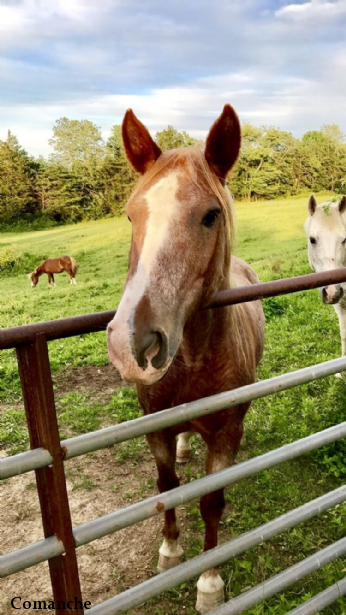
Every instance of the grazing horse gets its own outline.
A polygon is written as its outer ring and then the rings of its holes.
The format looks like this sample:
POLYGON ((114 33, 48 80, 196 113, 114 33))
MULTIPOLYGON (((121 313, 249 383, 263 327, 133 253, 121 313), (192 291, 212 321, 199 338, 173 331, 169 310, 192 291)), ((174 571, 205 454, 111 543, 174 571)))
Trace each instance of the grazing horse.
POLYGON ((78 267, 76 261, 73 257, 63 256, 63 257, 52 259, 48 259, 41 263, 32 273, 28 274, 28 276, 31 281, 31 286, 34 287, 37 285, 40 276, 45 273, 48 275, 48 285, 51 285, 51 283, 55 286, 54 278, 54 274, 59 274, 64 271, 68 273, 70 277, 70 284, 76 285, 75 277, 78 267))
MULTIPOLYGON (((309 218, 305 221, 305 231, 308 241, 308 257, 311 268, 317 273, 332 270, 338 268, 346 267, 346 214, 346 196, 342 197, 339 203, 327 202, 318 205, 315 198, 312 194, 308 203, 309 218)), ((342 348, 342 355, 346 355, 346 302, 343 296, 346 285, 333 284, 319 290, 324 303, 333 305, 338 317, 342 348)))
MULTIPOLYGON (((139 400, 145 415, 254 382, 256 367, 262 355, 264 335, 264 317, 260 301, 216 309, 201 310, 211 302, 218 291, 234 286, 257 283, 257 276, 247 264, 231 255, 231 237, 234 226, 232 200, 226 186, 226 176, 238 157, 241 139, 239 119, 232 107, 227 104, 209 132, 204 152, 192 147, 162 152, 143 125, 129 109, 126 114, 122 126, 124 147, 130 163, 142 176, 126 207, 126 212, 132 224, 132 239, 129 258, 129 271, 121 301, 114 319, 108 325, 108 352, 112 362, 125 380, 136 382, 139 400)), ((206 472, 210 474, 222 470, 232 463, 238 450, 243 431, 243 420, 250 403, 243 404, 146 436, 157 465, 159 492, 165 492, 180 485, 175 471, 176 437, 181 433, 178 444, 186 456, 188 432, 198 432, 207 444, 206 472)), ((179 531, 175 510, 166 510, 163 530, 164 540, 159 552, 158 572, 166 571, 181 561, 183 551, 178 541, 179 531)), ((200 507, 205 526, 204 551, 216 547, 219 522, 225 505, 222 489, 201 497, 200 507)), ((199 580, 196 609, 205 614, 224 601, 224 585, 217 568, 202 574, 199 580)))

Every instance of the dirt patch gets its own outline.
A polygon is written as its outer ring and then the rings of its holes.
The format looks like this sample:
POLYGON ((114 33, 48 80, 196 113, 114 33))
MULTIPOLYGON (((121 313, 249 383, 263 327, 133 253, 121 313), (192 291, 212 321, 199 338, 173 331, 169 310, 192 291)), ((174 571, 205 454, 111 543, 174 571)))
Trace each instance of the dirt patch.
MULTIPOLYGON (((64 462, 73 527, 82 524, 155 495, 157 474, 155 463, 148 448, 144 444, 137 458, 128 459, 122 463, 117 446, 64 462)), ((159 548, 162 541, 161 531, 164 515, 160 514, 134 526, 127 528, 77 549, 78 564, 84 601, 89 600, 93 606, 155 575, 159 548)), ((42 526, 34 472, 5 480, 0 487, 0 499, 1 555, 33 543, 43 538, 42 526)), ((13 610, 10 605, 12 597, 19 596, 27 600, 53 600, 47 561, 1 581, 0 615, 9 615, 14 612, 35 614, 43 612, 38 610, 13 610)), ((186 505, 177 508, 181 530, 181 544, 184 549, 189 548, 191 538, 202 539, 203 530, 193 532, 187 512, 190 508, 186 505)), ((194 453, 191 466, 194 477, 203 472, 205 456, 205 444, 200 440, 194 453)), ((178 465, 176 469, 182 485, 189 481, 188 466, 178 465)), ((133 615, 148 614, 148 607, 144 605, 132 610, 133 615)), ((176 608, 165 601, 164 613, 176 613, 176 608)), ((229 538, 220 528, 220 543, 229 538)), ((225 516, 230 513, 230 505, 226 506, 225 516)))
MULTIPOLYGON (((124 383, 119 373, 111 364, 103 366, 88 366, 77 368, 69 368, 57 374, 53 374, 52 377, 54 387, 55 397, 62 397, 71 392, 78 392, 84 394, 90 394, 90 402, 109 403, 116 390, 124 386, 129 387, 129 385, 124 383)), ((0 403, 0 413, 9 410, 23 408, 23 403, 19 402, 13 402, 11 403, 0 403)))
POLYGON ((77 368, 69 368, 56 375, 53 374, 53 381, 55 388, 56 395, 63 396, 72 391, 77 391, 84 394, 91 393, 91 401, 95 402, 106 403, 110 401, 115 390, 121 387, 126 386, 119 373, 111 364, 103 366, 88 366, 77 368))
MULTIPOLYGON (((128 461, 120 465, 115 458, 114 449, 108 449, 89 456, 68 461, 65 465, 68 492, 73 525, 76 526, 129 505, 145 497, 156 494, 156 468, 149 452, 142 455, 140 466, 128 461)), ((155 574, 155 562, 161 538, 161 515, 77 549, 77 553, 84 600, 89 600, 94 605, 155 574)), ((1 486, 0 527, 2 528, 1 547, 2 554, 9 552, 35 542, 43 538, 41 519, 34 474, 33 472, 6 480, 1 486)), ((1 584, 0 615, 8 615, 13 612, 10 603, 13 597, 20 596, 29 600, 52 600, 52 595, 47 562, 4 579, 1 584)), ((35 610, 25 610, 26 614, 40 612, 35 610)))

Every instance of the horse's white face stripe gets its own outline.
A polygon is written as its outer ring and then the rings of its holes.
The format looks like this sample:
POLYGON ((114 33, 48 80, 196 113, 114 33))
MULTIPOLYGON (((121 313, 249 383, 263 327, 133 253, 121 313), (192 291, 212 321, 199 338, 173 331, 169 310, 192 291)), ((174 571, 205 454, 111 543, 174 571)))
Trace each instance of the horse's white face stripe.
POLYGON ((159 252, 164 245, 168 238, 168 231, 172 219, 179 205, 176 195, 178 188, 178 172, 174 171, 162 179, 149 189, 145 196, 148 208, 148 217, 146 225, 146 233, 136 272, 128 284, 120 304, 118 312, 124 315, 128 322, 134 309, 139 302, 144 293, 149 281, 151 272, 159 252))
POLYGON ((150 277, 159 253, 169 238, 169 228, 177 210, 179 203, 176 196, 179 183, 179 175, 177 171, 173 171, 155 184, 145 195, 148 211, 144 241, 138 263, 136 272, 127 285, 116 314, 113 320, 114 325, 111 337, 113 347, 120 350, 116 353, 112 353, 111 360, 121 372, 124 364, 132 364, 139 376, 150 378, 154 372, 160 378, 160 373, 151 366, 150 359, 144 373, 136 364, 136 360, 132 353, 131 340, 135 310, 149 285, 150 277))

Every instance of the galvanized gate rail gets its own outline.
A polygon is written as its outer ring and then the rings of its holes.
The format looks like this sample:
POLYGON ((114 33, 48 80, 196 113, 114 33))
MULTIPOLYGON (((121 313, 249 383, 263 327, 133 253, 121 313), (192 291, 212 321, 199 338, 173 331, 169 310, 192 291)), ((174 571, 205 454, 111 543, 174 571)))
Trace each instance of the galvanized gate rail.
MULTIPOLYGON (((0 461, 0 478, 5 479, 35 469, 45 539, 16 551, 0 557, 0 577, 4 577, 44 561, 48 561, 56 609, 56 613, 84 613, 75 548, 183 503, 332 442, 346 436, 346 422, 280 448, 261 456, 167 492, 72 529, 63 461, 70 458, 114 444, 235 405, 287 389, 346 369, 346 357, 340 358, 157 413, 128 422, 60 442, 56 415, 47 341, 105 329, 115 312, 111 311, 12 328, 0 331, 0 349, 16 347, 30 440, 31 450, 0 461), (65 608, 58 604, 74 604, 65 608), (74 608, 76 599, 78 608, 74 608)), ((185 563, 88 610, 91 615, 112 615, 123 612, 205 571, 303 521, 346 500, 346 485, 308 503, 272 521, 185 563)), ((346 552, 346 537, 215 610, 215 615, 240 613, 346 552)), ((205 307, 214 308, 304 290, 346 281, 345 268, 321 274, 314 274, 224 291, 218 294, 212 304, 205 307)), ((308 615, 333 602, 346 593, 346 578, 292 612, 296 615, 308 615)))

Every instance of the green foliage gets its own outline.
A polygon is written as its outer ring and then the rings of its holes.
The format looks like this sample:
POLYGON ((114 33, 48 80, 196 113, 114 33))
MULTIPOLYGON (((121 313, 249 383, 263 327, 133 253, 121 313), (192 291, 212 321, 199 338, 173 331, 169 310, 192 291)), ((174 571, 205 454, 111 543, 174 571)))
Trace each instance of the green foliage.
MULTIPOLYGON (((56 121, 53 127, 53 136, 49 141, 54 151, 48 161, 41 157, 35 160, 25 152, 14 135, 9 131, 6 141, 0 143, 0 230, 11 227, 20 229, 19 219, 33 220, 32 228, 47 228, 50 224, 73 222, 122 214, 126 203, 137 182, 137 175, 127 160, 123 146, 120 125, 114 125, 107 143, 103 142, 99 128, 89 120, 73 120, 63 117, 56 121)), ((346 151, 345 136, 337 125, 325 125, 318 131, 309 131, 300 139, 295 139, 291 133, 268 126, 257 127, 245 123, 242 128, 242 147, 238 161, 229 180, 229 187, 236 198, 245 200, 274 199, 311 191, 334 191, 340 194, 346 187, 346 151)), ((162 150, 191 146, 203 147, 204 143, 170 125, 165 129, 156 133, 156 141, 162 150)))
POLYGON ((33 213, 37 210, 37 202, 35 196, 35 177, 36 165, 34 162, 19 145, 17 139, 8 130, 8 136, 5 142, 0 141, 0 219, 10 219, 21 214, 26 212, 33 213))
POLYGON ((16 246, 8 246, 2 247, 0 243, 0 272, 8 270, 12 270, 19 265, 21 259, 20 255, 16 246))
POLYGON ((14 217, 9 220, 3 221, 0 220, 0 232, 3 233, 7 232, 18 233, 48 229, 58 226, 63 223, 50 218, 40 212, 36 214, 22 214, 18 217, 14 217))
POLYGON ((192 137, 185 131, 180 132, 173 127, 174 126, 169 125, 168 128, 158 132, 157 131, 155 139, 157 144, 163 152, 164 151, 175 148, 192 146, 198 144, 197 140, 192 137))
POLYGON ((255 127, 250 124, 245 124, 242 128, 242 147, 239 158, 229 182, 230 188, 235 197, 255 200, 263 198, 267 199, 298 194, 303 191, 342 190, 346 169, 346 151, 345 138, 339 127, 335 125, 324 125, 320 131, 308 131, 301 140, 294 138, 292 134, 273 127, 255 127))
POLYGON ((49 140, 49 144, 53 147, 54 153, 52 157, 54 161, 72 170, 77 163, 85 163, 93 159, 102 157, 103 153, 103 142, 100 130, 95 124, 88 120, 70 120, 66 117, 62 117, 56 121, 53 127, 53 137, 49 140))

